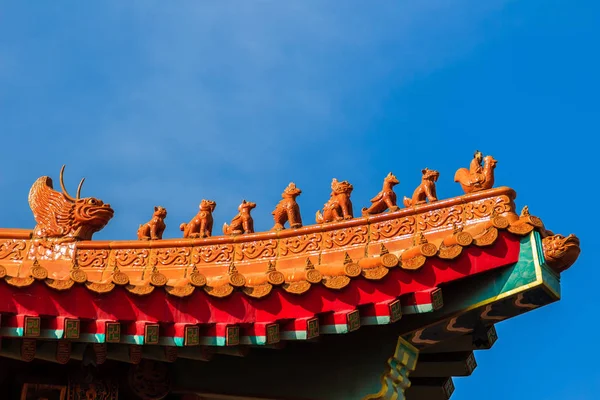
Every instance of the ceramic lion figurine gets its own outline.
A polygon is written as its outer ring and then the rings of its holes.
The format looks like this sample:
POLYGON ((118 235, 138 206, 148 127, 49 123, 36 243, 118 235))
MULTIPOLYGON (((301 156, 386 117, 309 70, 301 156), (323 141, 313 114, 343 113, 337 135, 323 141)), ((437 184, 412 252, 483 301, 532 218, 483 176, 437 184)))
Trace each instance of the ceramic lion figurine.
POLYGON ((397 197, 393 189, 395 185, 399 184, 399 180, 390 172, 384 179, 383 188, 371 201, 372 205, 368 208, 362 208, 362 215, 365 216, 382 213, 388 209, 391 211, 396 211, 400 208, 397 205, 397 197))
POLYGON ((200 204, 199 211, 195 217, 187 224, 183 223, 180 226, 180 230, 184 232, 183 237, 186 238, 200 238, 209 237, 212 235, 213 221, 212 213, 216 207, 216 202, 203 199, 200 204))
POLYGON ((319 211, 316 212, 316 222, 320 224, 321 223, 344 220, 345 219, 353 219, 353 211, 350 197, 353 187, 348 181, 339 182, 336 178, 333 178, 331 186, 332 192, 329 201, 324 205, 323 212, 319 211))
POLYGON ((138 240, 158 240, 162 239, 163 233, 166 228, 165 219, 167 215, 167 212, 165 208, 160 206, 155 206, 153 215, 152 219, 148 222, 144 224, 140 225, 137 233, 138 237, 138 240))
POLYGON ((404 197, 403 202, 406 208, 407 207, 424 204, 428 201, 431 202, 437 201, 436 190, 435 183, 439 177, 439 173, 440 172, 426 168, 422 170, 422 180, 420 185, 416 189, 413 194, 412 198, 404 197))
POLYGON ((282 194, 282 198, 272 213, 274 217, 275 224, 272 230, 279 230, 284 229, 284 223, 289 222, 291 228, 298 228, 302 226, 302 223, 299 206, 296 201, 296 199, 301 193, 301 191, 292 181, 286 188, 282 194))
POLYGON ((223 228, 223 232, 225 235, 236 234, 245 234, 254 232, 253 218, 252 218, 250 213, 252 209, 256 207, 255 203, 243 200, 238 209, 239 212, 232 220, 230 225, 224 222, 223 228))

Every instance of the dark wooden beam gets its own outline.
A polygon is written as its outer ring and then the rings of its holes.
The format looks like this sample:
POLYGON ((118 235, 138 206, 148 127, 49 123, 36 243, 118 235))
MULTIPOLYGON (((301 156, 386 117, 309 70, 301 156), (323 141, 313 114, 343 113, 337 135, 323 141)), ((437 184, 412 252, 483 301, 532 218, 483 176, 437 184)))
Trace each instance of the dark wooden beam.
POLYGON ((420 354, 415 371, 411 372, 410 379, 420 377, 429 377, 442 378, 456 376, 470 376, 477 366, 473 352, 455 352, 453 353, 420 354))
POLYGON ((486 350, 491 348, 497 340, 497 335, 494 325, 485 328, 477 329, 472 333, 456 337, 425 348, 420 350, 420 354, 455 352, 481 350, 486 350))
POLYGON ((406 390, 405 395, 406 400, 449 400, 454 391, 454 386, 452 378, 411 378, 411 387, 406 390))

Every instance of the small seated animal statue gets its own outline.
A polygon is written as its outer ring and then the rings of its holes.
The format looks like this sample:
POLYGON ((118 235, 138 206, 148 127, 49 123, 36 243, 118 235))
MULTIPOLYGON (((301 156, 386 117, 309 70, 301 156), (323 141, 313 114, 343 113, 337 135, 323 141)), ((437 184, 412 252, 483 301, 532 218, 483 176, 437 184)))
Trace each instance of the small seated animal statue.
POLYGON ((420 185, 416 189, 413 194, 412 198, 404 197, 403 202, 406 208, 407 207, 424 204, 428 201, 431 202, 437 201, 436 190, 435 183, 439 177, 439 173, 440 172, 426 168, 422 170, 422 180, 420 185))
POLYGON ((291 228, 298 228, 302 226, 302 223, 299 206, 296 201, 296 197, 303 193, 292 181, 286 188, 282 194, 282 198, 272 213, 274 217, 275 224, 272 230, 279 230, 284 229, 284 223, 289 222, 291 228))
POLYGON ((183 223, 180 226, 180 230, 184 232, 183 237, 186 238, 200 238, 209 237, 212 235, 213 221, 212 213, 216 207, 216 202, 203 199, 200 204, 199 211, 195 217, 187 224, 183 223))
POLYGON ((400 208, 396 204, 397 198, 393 188, 395 185, 399 184, 399 180, 390 172, 384 179, 382 191, 378 193, 378 195, 371 200, 372 205, 368 208, 362 208, 362 215, 365 216, 383 213, 387 208, 390 211, 396 211, 400 208))
POLYGON ((329 201, 324 205, 323 212, 319 211, 316 212, 316 223, 322 223, 345 220, 344 219, 353 219, 353 211, 350 197, 353 187, 348 181, 339 182, 336 178, 333 178, 331 186, 332 192, 329 201))
POLYGON ((230 225, 224 222, 223 228, 223 232, 225 235, 238 234, 245 234, 254 232, 253 218, 252 218, 250 213, 252 209, 256 207, 255 203, 243 200, 238 209, 239 212, 232 220, 230 225))
POLYGON ((159 206, 155 206, 153 215, 152 219, 148 222, 139 226, 139 228, 137 232, 138 240, 158 240, 162 239, 163 233, 166 227, 165 220, 167 213, 166 208, 159 206))
POLYGON ((469 169, 463 168, 458 169, 455 174, 454 181, 459 182, 463 190, 466 194, 478 191, 492 188, 494 184, 494 172, 497 162, 490 154, 483 159, 482 152, 476 151, 469 169), (481 163, 482 158, 484 163, 482 167, 481 163))

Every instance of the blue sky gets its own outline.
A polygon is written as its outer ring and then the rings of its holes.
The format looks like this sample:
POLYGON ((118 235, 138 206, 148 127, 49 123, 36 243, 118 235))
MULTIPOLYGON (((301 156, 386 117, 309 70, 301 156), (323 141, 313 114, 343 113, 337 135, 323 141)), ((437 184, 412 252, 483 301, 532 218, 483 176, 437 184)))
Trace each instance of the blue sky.
POLYGON ((558 0, 352 1, 179 1, 176 7, 160 1, 94 2, 0 2, 0 129, 2 152, 0 159, 1 227, 33 227, 27 199, 30 184, 42 174, 57 178, 61 164, 67 164, 65 181, 73 193, 81 176, 87 177, 83 192, 111 203, 117 214, 97 239, 134 239, 138 224, 147 221, 155 204, 168 208, 166 237, 179 237, 178 225, 194 216, 201 198, 216 200, 216 230, 233 216, 242 198, 258 203, 254 215, 257 231, 272 227, 271 212, 285 186, 292 180, 304 191, 299 200, 305 223, 312 223, 315 211, 327 200, 332 176, 354 184, 353 200, 357 210, 379 191, 383 177, 392 170, 401 181, 397 193, 410 196, 424 167, 439 169, 438 196, 445 199, 462 193, 452 179, 455 169, 468 165, 475 148, 498 159, 496 182, 516 189, 518 206, 528 205, 554 232, 580 236, 583 252, 577 264, 563 275, 563 300, 497 326, 499 340, 491 351, 477 353, 478 367, 471 378, 455 380, 457 390, 453 399, 542 399, 596 400, 600 387, 596 283, 600 275, 592 264, 593 222, 599 220, 593 209, 598 195, 596 179, 600 107, 599 2, 558 0))

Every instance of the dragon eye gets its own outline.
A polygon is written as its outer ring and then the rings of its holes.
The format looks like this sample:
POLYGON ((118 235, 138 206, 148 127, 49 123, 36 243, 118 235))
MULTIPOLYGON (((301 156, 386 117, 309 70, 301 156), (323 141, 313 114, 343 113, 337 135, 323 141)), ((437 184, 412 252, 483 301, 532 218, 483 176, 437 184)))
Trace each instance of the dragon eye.
POLYGON ((97 203, 95 199, 91 198, 88 200, 88 204, 95 205, 97 203))

